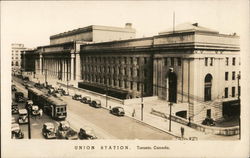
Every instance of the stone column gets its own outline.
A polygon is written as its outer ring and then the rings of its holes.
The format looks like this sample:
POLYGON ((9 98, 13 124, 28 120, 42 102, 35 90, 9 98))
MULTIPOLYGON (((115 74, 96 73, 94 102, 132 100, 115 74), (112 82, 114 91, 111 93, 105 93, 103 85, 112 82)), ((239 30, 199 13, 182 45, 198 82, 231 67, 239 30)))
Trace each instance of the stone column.
POLYGON ((71 66, 71 80, 72 80, 76 79, 74 77, 74 67, 75 63, 74 62, 75 58, 75 54, 71 54, 71 64, 70 62, 71 66))
POLYGON ((78 52, 75 56, 75 58, 76 64, 75 62, 76 66, 76 79, 78 82, 81 78, 79 77, 81 76, 80 71, 80 55, 78 52))
POLYGON ((43 57, 40 53, 40 56, 39 61, 40 61, 39 65, 40 63, 39 67, 40 71, 39 69, 40 74, 42 74, 42 59, 43 57))

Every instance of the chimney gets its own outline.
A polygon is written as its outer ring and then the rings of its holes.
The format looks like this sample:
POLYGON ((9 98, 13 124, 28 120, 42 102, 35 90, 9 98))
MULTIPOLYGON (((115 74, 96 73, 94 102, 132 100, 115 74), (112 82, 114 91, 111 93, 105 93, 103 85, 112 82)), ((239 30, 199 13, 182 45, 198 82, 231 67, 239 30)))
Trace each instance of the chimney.
POLYGON ((126 23, 125 26, 125 28, 132 28, 132 23, 126 23))
POLYGON ((198 23, 194 23, 191 25, 198 27, 198 23))

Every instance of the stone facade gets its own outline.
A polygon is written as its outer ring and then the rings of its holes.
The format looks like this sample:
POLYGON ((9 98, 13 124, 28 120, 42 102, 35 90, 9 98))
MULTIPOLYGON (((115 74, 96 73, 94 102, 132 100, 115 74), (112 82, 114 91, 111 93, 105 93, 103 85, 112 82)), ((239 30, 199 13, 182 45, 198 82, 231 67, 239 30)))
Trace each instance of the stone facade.
MULTIPOLYGON (((160 98, 174 103, 173 107, 177 104, 189 105, 183 109, 186 118, 199 123, 207 117, 218 119, 227 114, 225 111, 229 111, 224 102, 236 100, 240 91, 236 76, 240 75, 239 37, 235 35, 225 35, 213 30, 202 27, 197 24, 187 24, 174 32, 168 31, 162 32, 155 36, 146 38, 119 40, 115 37, 114 38, 107 32, 107 37, 104 32, 100 33, 98 37, 92 36, 91 40, 96 39, 99 40, 89 42, 76 40, 64 43, 53 44, 46 46, 38 47, 37 52, 40 56, 36 59, 35 64, 36 70, 44 74, 46 69, 47 75, 52 76, 60 80, 67 80, 79 82, 79 86, 102 93, 106 91, 111 95, 123 98, 132 98, 144 96, 157 96, 160 98), (103 36, 110 41, 101 42, 103 36)), ((69 37, 68 33, 58 34, 58 38, 69 37)), ((129 33, 123 38, 127 38, 131 34, 129 33)))
POLYGON ((14 43, 16 44, 11 44, 12 58, 11 64, 12 68, 12 70, 20 70, 21 66, 21 51, 25 50, 26 48, 25 49, 24 44, 20 44, 14 43))

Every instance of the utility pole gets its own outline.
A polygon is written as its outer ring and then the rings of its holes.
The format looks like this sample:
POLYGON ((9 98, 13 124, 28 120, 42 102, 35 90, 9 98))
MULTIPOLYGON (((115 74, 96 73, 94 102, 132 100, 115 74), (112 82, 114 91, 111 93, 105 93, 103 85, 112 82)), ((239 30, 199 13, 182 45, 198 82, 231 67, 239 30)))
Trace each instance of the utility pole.
POLYGON ((239 73, 237 77, 238 91, 238 95, 239 109, 239 139, 241 139, 241 108, 240 95, 240 90, 239 81, 241 77, 239 73))
POLYGON ((143 93, 144 89, 143 88, 143 82, 141 82, 141 121, 143 121, 143 110, 144 106, 143 99, 143 93))
MULTIPOLYGON (((28 139, 31 139, 31 133, 30 120, 30 110, 31 106, 29 105, 27 105, 28 117, 28 139)), ((26 104, 27 104, 27 103, 26 102, 26 104)))
POLYGON ((169 104, 170 108, 169 121, 169 130, 171 133, 171 119, 172 115, 171 117, 172 110, 172 107, 173 103, 171 101, 169 104))

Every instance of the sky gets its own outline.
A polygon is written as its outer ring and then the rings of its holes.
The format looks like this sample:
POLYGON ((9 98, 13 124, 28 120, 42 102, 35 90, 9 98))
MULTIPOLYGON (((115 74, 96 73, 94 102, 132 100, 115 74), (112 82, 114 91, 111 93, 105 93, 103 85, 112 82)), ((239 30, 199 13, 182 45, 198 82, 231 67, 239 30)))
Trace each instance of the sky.
POLYGON ((49 36, 59 33, 91 25, 99 25, 123 27, 128 22, 132 23, 137 32, 136 37, 147 37, 155 35, 164 30, 172 28, 173 24, 173 12, 175 12, 175 23, 176 25, 187 22, 198 23, 203 26, 217 30, 222 33, 231 33, 235 32, 240 35, 243 33, 242 24, 246 23, 246 4, 241 1, 177 1, 122 1, 118 2, 112 1, 78 1, 74 2, 66 1, 57 1, 52 2, 46 1, 6 1, 1 3, 1 37, 4 47, 10 47, 10 43, 23 43, 26 47, 30 48, 49 44, 49 36))

